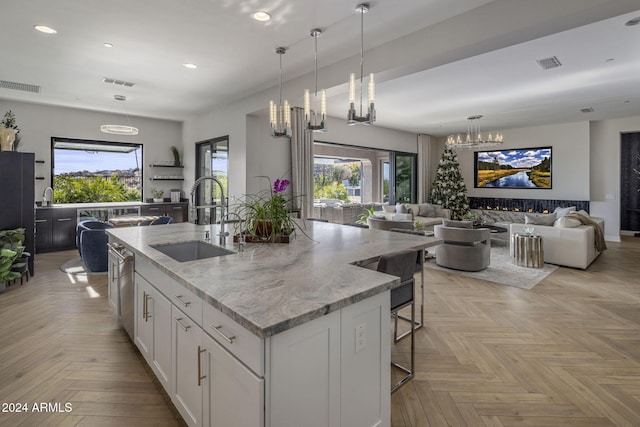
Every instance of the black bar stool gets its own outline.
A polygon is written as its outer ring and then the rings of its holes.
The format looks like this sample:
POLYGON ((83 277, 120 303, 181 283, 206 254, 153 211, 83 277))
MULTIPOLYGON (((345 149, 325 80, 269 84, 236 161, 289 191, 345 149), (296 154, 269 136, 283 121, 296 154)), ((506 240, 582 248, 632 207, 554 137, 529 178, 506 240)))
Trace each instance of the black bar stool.
MULTIPOLYGON (((414 287, 415 284, 414 275, 416 267, 416 258, 418 255, 416 251, 406 250, 392 253, 381 256, 378 262, 377 271, 396 276, 400 278, 401 282, 399 287, 391 290, 391 301, 390 308, 391 314, 397 318, 399 310, 410 305, 411 307, 411 322, 414 323, 415 318, 414 287)), ((401 369, 406 375, 391 387, 391 393, 396 391, 414 377, 414 355, 415 345, 414 328, 411 328, 409 335, 411 336, 410 353, 410 368, 405 367, 395 362, 391 362, 392 366, 401 369)), ((397 330, 397 321, 395 328, 397 330)))

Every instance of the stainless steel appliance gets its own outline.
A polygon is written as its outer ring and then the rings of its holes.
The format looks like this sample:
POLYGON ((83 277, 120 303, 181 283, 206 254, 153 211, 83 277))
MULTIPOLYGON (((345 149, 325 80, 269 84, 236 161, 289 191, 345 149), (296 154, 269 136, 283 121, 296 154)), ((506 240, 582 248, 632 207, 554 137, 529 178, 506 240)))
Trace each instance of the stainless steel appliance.
POLYGON ((135 306, 134 297, 134 267, 135 265, 134 254, 121 245, 109 243, 109 300, 115 309, 120 322, 133 341, 134 337, 134 310, 135 306))

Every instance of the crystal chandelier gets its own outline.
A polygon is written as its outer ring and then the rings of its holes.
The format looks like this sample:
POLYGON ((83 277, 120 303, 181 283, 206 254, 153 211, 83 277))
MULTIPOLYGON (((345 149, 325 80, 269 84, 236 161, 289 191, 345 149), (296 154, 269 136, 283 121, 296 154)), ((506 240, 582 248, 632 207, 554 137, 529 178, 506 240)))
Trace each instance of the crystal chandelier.
POLYGON ((304 114, 306 125, 306 131, 311 132, 327 132, 326 121, 326 92, 323 88, 320 93, 320 108, 318 111, 318 90, 317 67, 317 40, 322 35, 322 31, 319 29, 312 29, 310 35, 314 37, 315 45, 315 89, 313 107, 314 105, 313 111, 311 108, 311 102, 309 90, 305 90, 304 97, 304 114))
POLYGON ((356 8, 356 12, 361 15, 361 43, 360 68, 359 115, 357 115, 355 108, 355 74, 351 72, 349 83, 349 108, 347 121, 349 125, 360 124, 370 125, 376 120, 375 104, 375 85, 373 72, 369 74, 368 89, 368 105, 367 114, 363 116, 363 69, 364 45, 363 30, 364 14, 368 12, 369 8, 369 3, 361 3, 356 8))
POLYGON ((484 147, 489 147, 499 145, 503 143, 503 135, 498 132, 489 132, 484 135, 488 135, 484 138, 480 129, 478 121, 484 116, 480 115, 473 115, 468 117, 467 116, 468 124, 466 134, 449 135, 447 139, 447 145, 452 146, 455 148, 484 147))
POLYGON ((270 100, 269 106, 271 134, 274 137, 291 137, 291 113, 290 106, 287 100, 282 101, 282 55, 284 55, 286 51, 286 47, 278 47, 275 51, 280 57, 279 84, 279 103, 275 104, 273 100, 270 100))

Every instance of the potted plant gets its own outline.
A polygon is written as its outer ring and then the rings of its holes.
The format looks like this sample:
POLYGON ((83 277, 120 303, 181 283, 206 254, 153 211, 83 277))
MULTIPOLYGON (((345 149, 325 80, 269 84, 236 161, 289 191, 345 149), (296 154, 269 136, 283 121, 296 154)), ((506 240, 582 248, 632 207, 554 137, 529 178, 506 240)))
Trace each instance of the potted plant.
POLYGON ((174 166, 181 166, 181 157, 180 153, 176 147, 172 145, 171 149, 174 159, 174 166))
POLYGON ((269 191, 247 196, 236 206, 235 213, 244 220, 246 229, 246 241, 251 242, 289 242, 290 236, 298 227, 290 214, 290 208, 294 199, 286 195, 285 192, 290 182, 285 179, 276 179, 269 191))
POLYGON ((0 251, 0 293, 6 290, 7 283, 20 277, 21 277, 21 273, 11 269, 15 266, 20 266, 14 262, 18 256, 17 252, 10 249, 1 248, 0 251))
POLYGON ((164 201, 164 190, 160 189, 152 188, 150 190, 153 198, 153 202, 158 203, 160 203, 164 201))
POLYGON ((12 270, 21 274, 26 271, 27 267, 28 257, 32 255, 24 250, 27 248, 23 246, 25 238, 25 228, 20 227, 15 229, 1 230, 0 233, 0 248, 10 250, 15 252, 15 257, 11 268, 12 270))

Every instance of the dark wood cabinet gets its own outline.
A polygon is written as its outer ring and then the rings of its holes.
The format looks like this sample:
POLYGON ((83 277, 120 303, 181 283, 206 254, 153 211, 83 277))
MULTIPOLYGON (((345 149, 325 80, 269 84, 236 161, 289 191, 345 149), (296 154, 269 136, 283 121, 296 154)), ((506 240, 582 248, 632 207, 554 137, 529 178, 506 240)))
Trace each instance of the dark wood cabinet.
POLYGON ((77 208, 38 208, 36 211, 36 251, 40 253, 54 251, 74 249, 76 245, 77 208))
POLYGON ((74 208, 58 208, 53 209, 52 230, 52 241, 53 247, 57 250, 61 250, 72 249, 76 247, 77 210, 74 208))
POLYGON ((188 221, 188 203, 185 202, 181 203, 164 203, 141 205, 140 214, 144 216, 168 216, 172 217, 175 223, 184 222, 188 221))
MULTIPOLYGON (((34 225, 35 221, 34 210, 35 157, 34 153, 27 153, 7 151, 0 151, 0 230, 25 227, 25 250, 34 255, 34 225)), ((33 274, 34 270, 33 261, 34 257, 29 258, 29 269, 33 274)))
POLYGON ((35 222, 35 249, 36 253, 43 253, 51 250, 52 246, 52 209, 36 209, 35 222))

